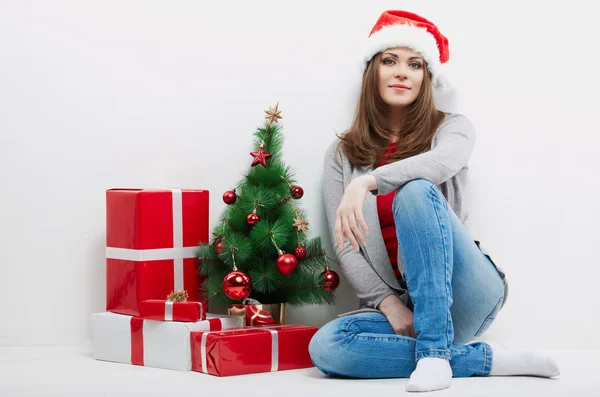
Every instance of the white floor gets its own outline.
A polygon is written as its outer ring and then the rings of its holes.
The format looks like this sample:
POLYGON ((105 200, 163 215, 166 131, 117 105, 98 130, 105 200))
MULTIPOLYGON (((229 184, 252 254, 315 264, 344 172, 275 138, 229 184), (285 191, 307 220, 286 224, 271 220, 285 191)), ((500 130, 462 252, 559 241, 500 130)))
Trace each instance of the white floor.
MULTIPOLYGON (((92 354, 65 348, 28 348, 0 347, 0 397, 61 396, 234 396, 248 397, 255 396, 270 397, 307 396, 312 397, 359 396, 378 397, 416 394, 405 392, 406 379, 372 380, 344 380, 327 378, 314 368, 310 369, 220 378, 194 372, 180 372, 97 361, 93 359, 92 354)), ((600 351, 553 350, 548 352, 559 362, 562 374, 554 379, 523 377, 454 378, 449 389, 432 393, 437 396, 570 396, 600 396, 600 367, 597 362, 600 351)))

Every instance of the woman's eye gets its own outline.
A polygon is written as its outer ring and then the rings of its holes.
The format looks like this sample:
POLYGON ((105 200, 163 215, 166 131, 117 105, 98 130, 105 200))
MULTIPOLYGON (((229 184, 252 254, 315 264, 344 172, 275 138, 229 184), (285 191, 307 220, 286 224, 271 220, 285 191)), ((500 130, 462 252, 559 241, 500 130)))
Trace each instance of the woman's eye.
POLYGON ((386 65, 387 65, 393 64, 393 59, 389 58, 384 60, 383 59, 383 63, 386 65), (388 62, 389 61, 391 62, 388 62))
POLYGON ((414 62, 410 64, 410 66, 416 69, 420 68, 421 66, 421 64, 417 62, 414 62))

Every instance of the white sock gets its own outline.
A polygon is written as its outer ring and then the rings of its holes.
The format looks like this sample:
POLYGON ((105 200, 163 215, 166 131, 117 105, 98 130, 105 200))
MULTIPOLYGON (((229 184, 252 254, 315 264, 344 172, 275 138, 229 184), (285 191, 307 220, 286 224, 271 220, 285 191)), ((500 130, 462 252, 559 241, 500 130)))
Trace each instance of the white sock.
POLYGON ((421 392, 445 389, 449 387, 452 379, 452 371, 450 365, 449 360, 441 358, 429 357, 418 360, 416 368, 411 375, 406 387, 406 391, 413 392, 421 392))
POLYGON ((497 342, 487 342, 492 348, 492 366, 490 376, 530 376, 551 377, 559 375, 560 371, 555 360, 544 353, 532 351, 517 351, 509 350, 505 348, 497 342))

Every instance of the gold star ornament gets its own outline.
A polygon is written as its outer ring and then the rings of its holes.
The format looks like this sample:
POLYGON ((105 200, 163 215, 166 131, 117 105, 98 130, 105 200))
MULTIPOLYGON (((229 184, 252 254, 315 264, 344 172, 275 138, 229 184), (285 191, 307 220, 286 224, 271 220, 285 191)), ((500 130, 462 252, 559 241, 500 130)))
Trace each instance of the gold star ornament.
POLYGON ((307 232, 309 223, 304 220, 298 216, 297 216, 293 225, 293 226, 297 228, 297 230, 302 232, 305 233, 307 232))
POLYGON ((273 122, 277 123, 278 119, 282 119, 282 116, 280 116, 281 111, 278 110, 278 104, 273 108, 269 107, 269 108, 270 109, 265 111, 266 115, 265 118, 267 121, 267 125, 270 126, 273 122))

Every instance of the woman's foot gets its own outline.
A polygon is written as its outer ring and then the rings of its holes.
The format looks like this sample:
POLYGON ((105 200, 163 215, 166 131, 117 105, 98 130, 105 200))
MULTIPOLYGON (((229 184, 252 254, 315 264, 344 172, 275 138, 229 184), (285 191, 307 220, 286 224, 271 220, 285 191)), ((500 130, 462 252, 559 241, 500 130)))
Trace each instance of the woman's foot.
POLYGON ((440 358, 431 357, 427 357, 419 360, 415 369, 411 375, 405 389, 410 392, 421 392, 445 389, 449 387, 452 379, 452 371, 450 365, 449 360, 440 358))
POLYGON ((555 360, 544 353, 532 351, 515 351, 506 349, 501 345, 495 342, 488 342, 492 349, 492 366, 490 376, 528 376, 551 377, 558 376, 560 371, 555 360))

